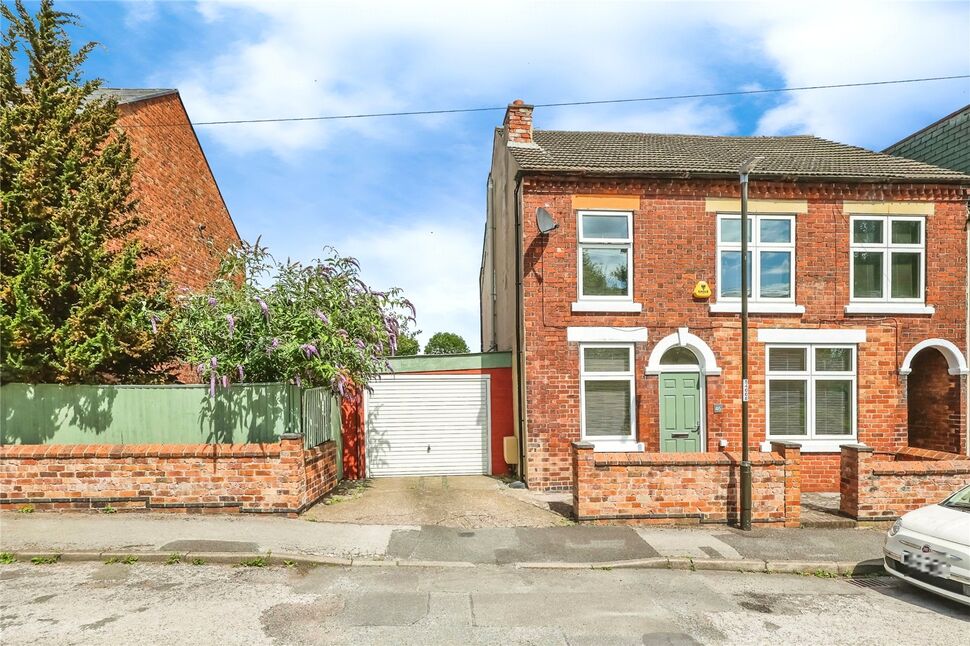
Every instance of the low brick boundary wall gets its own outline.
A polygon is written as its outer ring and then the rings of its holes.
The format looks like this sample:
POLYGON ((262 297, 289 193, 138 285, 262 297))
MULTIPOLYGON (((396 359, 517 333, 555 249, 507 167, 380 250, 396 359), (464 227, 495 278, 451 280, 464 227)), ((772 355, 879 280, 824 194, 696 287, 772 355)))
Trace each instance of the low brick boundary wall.
POLYGON ((0 447, 0 510, 19 509, 29 505, 37 509, 85 509, 110 507, 124 509, 298 514, 336 486, 336 445, 331 440, 311 449, 304 450, 302 434, 286 434, 273 444, 106 445, 9 445, 0 447))
MULTIPOLYGON (((738 523, 740 513, 740 453, 595 453, 591 443, 573 443, 574 472, 573 493, 574 516, 578 521, 602 523, 659 524, 738 523)), ((752 520, 755 525, 781 525, 795 527, 800 526, 800 448, 796 443, 775 442, 770 453, 751 453, 752 473, 752 520)))
POLYGON ((906 448, 895 454, 875 454, 872 448, 863 445, 854 444, 841 447, 841 489, 840 512, 859 521, 891 521, 914 509, 941 501, 956 490, 970 483, 970 459, 958 455, 922 449, 906 448))

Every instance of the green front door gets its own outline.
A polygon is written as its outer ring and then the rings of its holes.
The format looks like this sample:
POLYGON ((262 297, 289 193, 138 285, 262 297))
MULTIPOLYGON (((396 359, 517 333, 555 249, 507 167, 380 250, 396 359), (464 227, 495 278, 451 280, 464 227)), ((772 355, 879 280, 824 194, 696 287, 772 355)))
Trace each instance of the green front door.
POLYGON ((665 452, 702 452, 701 425, 701 405, 700 374, 695 372, 675 372, 660 374, 660 398, 661 450, 665 452))

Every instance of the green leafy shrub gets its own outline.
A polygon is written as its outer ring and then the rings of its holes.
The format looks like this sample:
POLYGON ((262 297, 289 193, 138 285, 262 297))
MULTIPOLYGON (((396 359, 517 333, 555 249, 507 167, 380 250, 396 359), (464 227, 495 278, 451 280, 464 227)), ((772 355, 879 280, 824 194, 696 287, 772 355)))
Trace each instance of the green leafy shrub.
POLYGON ((218 277, 206 292, 182 295, 173 327, 179 340, 181 357, 195 368, 201 381, 208 382, 213 396, 217 387, 239 382, 291 382, 305 387, 326 386, 344 396, 351 382, 364 385, 377 373, 387 369, 386 355, 397 353, 399 339, 407 334, 407 327, 414 319, 414 309, 397 288, 386 292, 373 291, 360 279, 358 261, 334 254, 307 264, 276 261, 258 241, 230 251, 223 259, 218 277))

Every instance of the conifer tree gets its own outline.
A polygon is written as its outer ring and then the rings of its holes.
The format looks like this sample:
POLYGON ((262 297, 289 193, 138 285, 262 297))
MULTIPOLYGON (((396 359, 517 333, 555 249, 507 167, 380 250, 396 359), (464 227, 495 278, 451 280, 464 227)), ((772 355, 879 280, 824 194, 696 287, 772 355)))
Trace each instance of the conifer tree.
POLYGON ((134 236, 140 225, 131 185, 135 164, 127 137, 116 128, 117 104, 98 95, 101 80, 83 80, 81 68, 95 44, 90 42, 74 51, 66 29, 76 23, 76 16, 55 10, 51 0, 44 0, 33 17, 20 0, 14 5, 0 4, 5 31, 0 49, 0 250, 0 381, 87 383, 150 380, 157 366, 168 359, 167 327, 169 307, 162 264, 134 236))

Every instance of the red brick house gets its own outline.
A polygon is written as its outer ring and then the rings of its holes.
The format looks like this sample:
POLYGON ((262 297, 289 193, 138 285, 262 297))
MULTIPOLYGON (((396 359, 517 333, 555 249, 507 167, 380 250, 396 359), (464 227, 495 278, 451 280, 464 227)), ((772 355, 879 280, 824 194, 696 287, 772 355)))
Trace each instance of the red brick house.
POLYGON ((120 115, 117 124, 130 138, 133 153, 138 160, 133 182, 134 195, 138 201, 138 212, 146 222, 139 235, 171 264, 171 278, 176 285, 200 289, 215 275, 221 254, 231 245, 239 242, 240 238, 181 99, 177 89, 129 89, 103 88, 94 97, 109 96, 117 101, 120 115))
POLYGON ((802 491, 839 491, 840 446, 859 443, 887 453, 908 446, 967 454, 967 224, 970 175, 809 136, 727 137, 535 130, 532 107, 516 100, 495 132, 481 278, 482 350, 513 351, 519 456, 507 454, 531 488, 560 491, 574 486, 574 441, 592 442, 597 452, 715 453, 740 450, 740 243, 738 166, 747 156, 762 155, 750 182, 750 442, 754 451, 768 451, 769 440, 800 444, 802 491), (541 233, 536 215, 548 216, 553 230, 541 233), (703 280, 712 290, 708 298, 695 288, 703 280))

